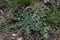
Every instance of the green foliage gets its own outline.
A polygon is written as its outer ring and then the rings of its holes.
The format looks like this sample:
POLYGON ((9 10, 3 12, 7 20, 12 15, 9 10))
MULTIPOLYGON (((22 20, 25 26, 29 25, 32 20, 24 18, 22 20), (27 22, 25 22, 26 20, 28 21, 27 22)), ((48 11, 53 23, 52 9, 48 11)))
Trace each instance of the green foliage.
MULTIPOLYGON (((48 8, 46 12, 46 10, 42 10, 45 12, 40 11, 36 13, 36 11, 31 8, 26 9, 22 10, 19 16, 18 17, 13 15, 10 20, 13 20, 9 22, 15 21, 16 22, 15 26, 16 24, 17 29, 21 29, 18 31, 18 34, 22 32, 24 30, 27 34, 31 33, 31 30, 36 31, 40 31, 40 32, 42 35, 46 33, 48 33, 48 31, 52 29, 54 27, 58 25, 60 25, 59 22, 60 24, 60 20, 58 18, 60 14, 57 12, 55 14, 55 11, 52 11, 49 9, 48 8)), ((59 29, 59 26, 58 27, 59 29)), ((57 28, 57 30, 58 30, 58 29, 57 28)))
POLYGON ((33 2, 33 0, 17 0, 17 4, 21 6, 28 6, 32 4, 33 2))
MULTIPOLYGON (((48 31, 49 31, 53 28, 57 28, 55 29, 59 30, 60 24, 60 10, 58 10, 60 7, 59 8, 57 7, 54 8, 53 11, 51 9, 47 9, 46 7, 46 9, 42 8, 38 10, 38 11, 37 13, 35 8, 35 10, 32 8, 22 9, 17 8, 21 6, 26 6, 24 7, 31 5, 29 4, 33 3, 33 0, 14 0, 16 1, 11 2, 13 1, 7 1, 9 2, 4 1, 8 4, 3 4, 5 5, 10 9, 12 9, 12 14, 14 11, 14 15, 13 13, 12 15, 8 17, 8 21, 9 20, 7 24, 9 25, 4 24, 1 19, 0 22, 0 31, 3 30, 1 31, 8 32, 14 30, 18 30, 18 33, 16 34, 22 33, 20 32, 24 31, 28 34, 31 33, 31 29, 32 30, 37 32, 38 30, 41 34, 42 35, 46 36, 47 38, 48 31), (15 11, 19 11, 20 13, 17 12, 16 14, 15 11), (18 9, 20 10, 15 10, 18 9), (9 3, 10 2, 12 3, 9 3), (16 7, 15 8, 15 6, 16 6, 16 7)), ((1 0, 1 1, 2 1, 3 0, 1 0)))

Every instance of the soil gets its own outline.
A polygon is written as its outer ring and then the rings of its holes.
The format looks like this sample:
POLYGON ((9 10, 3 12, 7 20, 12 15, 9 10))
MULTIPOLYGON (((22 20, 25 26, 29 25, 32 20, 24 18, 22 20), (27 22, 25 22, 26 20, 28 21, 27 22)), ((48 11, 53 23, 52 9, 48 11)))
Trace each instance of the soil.
POLYGON ((15 35, 17 34, 13 33, 8 33, 10 34, 6 33, 0 33, 0 40, 60 40, 60 34, 53 33, 49 33, 48 36, 48 38, 43 38, 45 37, 41 38, 41 36, 37 33, 32 34, 29 38, 26 34, 24 34, 20 35, 19 37, 15 35))

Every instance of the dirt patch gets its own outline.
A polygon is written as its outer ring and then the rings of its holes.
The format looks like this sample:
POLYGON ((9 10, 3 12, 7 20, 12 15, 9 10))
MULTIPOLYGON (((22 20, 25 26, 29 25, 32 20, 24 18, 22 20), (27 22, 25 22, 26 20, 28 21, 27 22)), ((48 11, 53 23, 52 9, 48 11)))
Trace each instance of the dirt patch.
POLYGON ((0 33, 0 40, 60 40, 60 34, 54 33, 49 33, 47 38, 42 37, 39 33, 35 32, 37 33, 32 34, 29 36, 24 33, 21 33, 20 36, 17 36, 16 33, 12 33, 11 31, 11 33, 7 34, 9 33, 0 33))

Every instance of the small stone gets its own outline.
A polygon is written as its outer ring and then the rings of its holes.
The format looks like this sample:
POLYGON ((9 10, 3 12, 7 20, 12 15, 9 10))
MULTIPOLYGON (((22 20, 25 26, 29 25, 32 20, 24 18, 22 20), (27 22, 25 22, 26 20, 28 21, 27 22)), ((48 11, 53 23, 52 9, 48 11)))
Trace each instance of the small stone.
POLYGON ((16 36, 16 34, 12 34, 12 36, 16 36))

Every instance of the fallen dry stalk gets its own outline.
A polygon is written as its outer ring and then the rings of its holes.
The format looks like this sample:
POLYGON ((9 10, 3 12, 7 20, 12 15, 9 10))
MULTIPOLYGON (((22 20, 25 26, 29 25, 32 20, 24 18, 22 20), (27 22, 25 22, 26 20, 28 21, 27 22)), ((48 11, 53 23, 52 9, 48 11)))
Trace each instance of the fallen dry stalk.
POLYGON ((1 9, 0 12, 3 16, 4 14, 4 13, 1 9))

